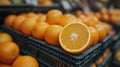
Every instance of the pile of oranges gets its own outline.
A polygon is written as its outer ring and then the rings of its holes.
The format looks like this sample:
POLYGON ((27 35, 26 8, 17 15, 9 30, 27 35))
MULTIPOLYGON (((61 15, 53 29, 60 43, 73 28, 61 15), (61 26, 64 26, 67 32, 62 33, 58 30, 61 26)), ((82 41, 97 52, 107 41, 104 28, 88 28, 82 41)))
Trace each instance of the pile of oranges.
POLYGON ((13 42, 12 38, 9 34, 5 33, 0 33, 0 67, 26 67, 24 66, 29 67, 40 67, 38 65, 38 61, 37 63, 36 59, 32 58, 34 57, 28 56, 22 56, 18 54, 20 54, 20 50, 16 43, 13 42))
POLYGON ((64 14, 59 10, 54 9, 47 12, 49 13, 46 14, 30 12, 28 13, 24 13, 17 15, 8 15, 5 19, 5 25, 6 25, 13 28, 14 29, 23 33, 24 35, 31 36, 40 40, 44 40, 51 45, 57 46, 61 46, 64 50, 72 54, 79 54, 86 50, 87 49, 91 46, 95 45, 97 42, 101 41, 109 34, 111 30, 111 26, 105 23, 100 22, 96 17, 92 15, 88 17, 84 15, 75 16, 71 14, 64 14))
POLYGON ((101 10, 97 12, 89 11, 85 12, 80 10, 76 11, 76 16, 84 15, 89 16, 94 15, 92 16, 96 16, 99 20, 106 22, 116 23, 120 23, 120 10, 118 9, 110 9, 112 10, 105 9, 101 9, 101 10))
POLYGON ((97 65, 99 65, 103 62, 106 57, 107 59, 107 57, 110 53, 110 49, 109 48, 102 54, 103 55, 96 60, 96 62, 90 67, 97 67, 97 65))

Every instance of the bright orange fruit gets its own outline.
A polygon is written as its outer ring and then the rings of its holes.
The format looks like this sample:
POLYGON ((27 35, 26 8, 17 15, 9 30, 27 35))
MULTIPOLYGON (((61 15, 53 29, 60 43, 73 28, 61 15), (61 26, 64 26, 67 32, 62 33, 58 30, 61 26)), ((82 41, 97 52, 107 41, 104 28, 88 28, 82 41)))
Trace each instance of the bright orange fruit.
POLYGON ((91 35, 92 45, 95 45, 99 40, 99 35, 97 31, 94 27, 89 27, 90 33, 91 35))
POLYGON ((46 22, 51 25, 52 24, 58 24, 61 20, 62 15, 63 16, 62 12, 59 10, 54 9, 52 10, 51 10, 47 13, 46 18, 46 22))
POLYGON ((33 37, 34 37, 38 39, 44 39, 44 33, 46 29, 49 25, 49 24, 45 22, 40 22, 42 23, 36 23, 35 27, 32 32, 33 37))
POLYGON ((12 38, 9 34, 5 33, 0 33, 0 44, 7 42, 9 42, 13 41, 12 38))
POLYGON ((28 18, 24 20, 21 25, 21 32, 25 34, 26 35, 31 35, 32 34, 32 30, 33 30, 36 24, 36 20, 33 18, 28 18))
POLYGON ((7 64, 9 64, 13 63, 14 60, 18 57, 20 52, 18 51, 20 51, 18 46, 16 46, 18 45, 13 42, 7 42, 5 43, 0 44, 0 62, 7 64))
POLYGON ((67 25, 66 25, 60 33, 59 38, 60 45, 65 51, 70 53, 73 54, 80 54, 81 53, 91 46, 90 43, 90 39, 91 37, 89 29, 85 24, 81 23, 71 23, 67 25))
POLYGON ((14 62, 12 65, 12 67, 39 67, 38 63, 36 59, 30 56, 20 56, 22 57, 18 57, 14 62))
POLYGON ((58 46, 59 44, 59 33, 61 32, 62 28, 62 26, 58 25, 51 25, 45 30, 44 37, 45 41, 50 44, 53 45, 54 45, 58 46))
POLYGON ((16 17, 17 16, 12 14, 10 15, 9 15, 5 18, 4 23, 5 21, 5 25, 10 26, 12 26, 12 24, 14 20, 16 17))
POLYGON ((13 23, 12 26, 15 30, 20 30, 20 29, 22 22, 27 18, 24 16, 20 15, 15 18, 13 23))
POLYGON ((95 27, 95 28, 98 32, 99 36, 99 41, 101 41, 105 38, 107 34, 106 35, 105 27, 101 24, 97 24, 95 27))

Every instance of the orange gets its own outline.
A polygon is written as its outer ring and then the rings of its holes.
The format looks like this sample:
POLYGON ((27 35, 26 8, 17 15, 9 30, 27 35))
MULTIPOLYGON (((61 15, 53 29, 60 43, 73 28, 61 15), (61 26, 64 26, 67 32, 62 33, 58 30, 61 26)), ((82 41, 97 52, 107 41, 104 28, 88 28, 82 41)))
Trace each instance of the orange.
POLYGON ((61 11, 56 9, 55 9, 48 11, 48 12, 46 16, 46 22, 50 24, 58 24, 61 20, 61 18, 63 15, 61 11))
POLYGON ((101 64, 103 62, 103 58, 101 56, 96 62, 97 65, 101 64))
POLYGON ((101 23, 97 17, 93 16, 89 16, 89 17, 92 23, 93 22, 95 24, 100 24, 101 23))
POLYGON ((14 21, 12 25, 15 30, 20 30, 20 29, 22 22, 27 18, 24 16, 21 15, 17 16, 14 20, 14 21))
POLYGON ((19 47, 17 46, 18 45, 13 42, 5 42, 7 43, 0 44, 0 62, 7 64, 9 64, 13 63, 13 62, 19 55, 19 47))
POLYGON ((84 14, 83 13, 81 10, 77 10, 76 12, 76 16, 79 17, 79 16, 84 14))
POLYGON ((9 15, 5 18, 4 23, 5 21, 5 25, 10 26, 12 26, 12 24, 14 20, 16 17, 17 16, 12 14, 10 15, 9 15))
POLYGON ((60 45, 65 51, 70 53, 73 54, 80 54, 81 53, 91 46, 90 43, 90 39, 91 37, 89 29, 85 24, 81 23, 71 23, 67 25, 66 25, 60 33, 59 38, 60 45))
POLYGON ((101 24, 97 24, 95 27, 95 28, 98 32, 99 36, 99 41, 101 41, 105 38, 107 34, 106 35, 105 27, 101 24))
POLYGON ((43 36, 45 31, 49 25, 48 23, 43 22, 41 23, 36 23, 35 27, 32 32, 33 37, 37 38, 38 39, 44 39, 44 37, 43 36))
POLYGON ((0 63, 0 67, 12 67, 12 65, 8 65, 6 64, 0 63))
POLYGON ((95 63, 93 64, 92 65, 91 67, 97 67, 95 63))
POLYGON ((30 56, 20 56, 22 57, 18 57, 14 62, 12 65, 12 67, 39 67, 38 63, 36 59, 30 56))
POLYGON ((38 15, 33 12, 29 12, 27 15, 27 18, 33 18, 37 20, 38 19, 38 15))
POLYGON ((94 16, 94 13, 91 11, 86 11, 83 13, 87 16, 94 16))
POLYGON ((67 13, 68 14, 64 14, 64 17, 73 18, 75 18, 75 16, 71 14, 67 13))
POLYGON ((45 6, 52 6, 53 4, 51 0, 45 0, 43 4, 45 6))
POLYGON ((97 31, 94 27, 89 27, 90 33, 91 35, 92 45, 95 45, 99 40, 99 35, 97 31))
POLYGON ((28 18, 24 20, 21 25, 21 32, 25 34, 26 35, 31 35, 32 34, 32 30, 33 30, 36 24, 36 20, 33 18, 28 18))
POLYGON ((106 23, 102 23, 105 28, 107 35, 109 34, 111 30, 111 26, 110 25, 106 23))
POLYGON ((45 22, 46 18, 46 15, 39 15, 38 20, 37 18, 37 22, 45 22))
POLYGON ((95 16, 99 19, 101 20, 102 18, 101 14, 98 12, 94 14, 96 15, 95 16))
POLYGON ((5 33, 0 33, 0 44, 7 42, 9 42, 13 41, 12 38, 9 34, 5 33))
POLYGON ((93 28, 96 24, 95 23, 91 21, 91 18, 84 15, 80 15, 79 17, 83 23, 87 25, 88 26, 92 26, 93 28))
POLYGON ((50 44, 53 45, 57 45, 55 46, 59 45, 59 34, 62 29, 62 26, 58 25, 51 25, 45 30, 44 37, 45 41, 50 44))
POLYGON ((61 18, 61 22, 58 24, 64 27, 66 25, 70 23, 79 22, 81 23, 81 21, 76 18, 74 18, 76 17, 70 14, 63 14, 65 15, 61 18))

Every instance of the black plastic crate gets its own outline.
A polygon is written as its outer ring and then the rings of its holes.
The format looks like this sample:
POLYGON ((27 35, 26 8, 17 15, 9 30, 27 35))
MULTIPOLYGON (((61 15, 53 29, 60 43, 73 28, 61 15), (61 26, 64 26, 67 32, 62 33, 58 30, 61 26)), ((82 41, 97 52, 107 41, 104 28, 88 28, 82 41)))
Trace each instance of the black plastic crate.
MULTIPOLYGON (((13 29, 8 27, 4 25, 3 24, 2 29, 3 31, 8 33, 11 34, 16 41, 17 42, 20 44, 23 43, 24 45, 19 47, 22 47, 20 48, 26 51, 28 51, 28 53, 32 53, 30 54, 38 58, 36 55, 38 54, 35 54, 39 51, 40 51, 46 54, 47 55, 48 55, 46 58, 49 58, 46 62, 42 57, 41 60, 43 59, 46 63, 48 62, 48 64, 53 66, 54 67, 54 65, 55 63, 52 61, 50 61, 48 60, 51 58, 54 58, 51 60, 55 59, 56 63, 57 64, 58 61, 58 65, 61 65, 61 64, 65 66, 68 65, 66 66, 71 66, 76 67, 85 66, 85 64, 89 64, 87 62, 94 58, 98 54, 102 51, 103 46, 101 46, 105 44, 105 42, 103 42, 99 43, 94 46, 93 46, 81 54, 77 55, 73 55, 65 52, 59 47, 52 46, 43 41, 38 40, 32 37, 23 35, 23 34, 18 31, 13 30, 13 29), (35 49, 33 51, 29 50, 31 49, 35 49), (28 48, 29 47, 27 50, 27 44, 28 46, 29 44, 28 48), (52 62, 54 63, 50 63, 52 62), (33 48, 30 48, 31 47, 33 48)), ((108 35, 108 39, 107 37, 108 40, 103 40, 106 41, 107 41, 111 39, 113 38, 109 36, 108 35)), ((57 65, 55 65, 56 67, 57 65)))
POLYGON ((108 55, 101 64, 97 65, 97 67, 108 67, 112 64, 110 64, 112 60, 113 56, 112 58, 112 53, 109 53, 108 55))

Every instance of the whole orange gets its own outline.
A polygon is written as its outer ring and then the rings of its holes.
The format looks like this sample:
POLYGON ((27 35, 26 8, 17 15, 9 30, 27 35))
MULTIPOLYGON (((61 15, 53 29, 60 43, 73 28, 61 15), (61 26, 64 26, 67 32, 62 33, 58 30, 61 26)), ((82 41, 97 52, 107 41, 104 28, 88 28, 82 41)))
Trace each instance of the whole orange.
POLYGON ((20 29, 22 22, 27 18, 24 16, 20 15, 16 17, 12 25, 15 30, 20 30, 20 29))
POLYGON ((12 65, 12 67, 39 67, 38 63, 36 59, 30 56, 20 56, 22 57, 18 57, 14 62, 12 65))
POLYGON ((36 24, 36 20, 33 18, 28 18, 24 20, 21 25, 21 32, 25 34, 26 35, 31 35, 32 34, 32 30, 33 30, 36 24))
POLYGON ((45 22, 40 22, 42 23, 36 23, 35 27, 32 32, 33 37, 34 37, 38 39, 44 39, 44 33, 46 29, 49 25, 49 24, 45 22))
POLYGON ((16 43, 12 42, 5 42, 7 43, 0 44, 0 62, 7 64, 9 64, 13 63, 14 60, 18 57, 20 52, 18 51, 20 51, 19 48, 16 43))
POLYGON ((9 34, 5 33, 0 33, 0 44, 7 42, 11 42, 12 40, 12 38, 9 34))
POLYGON ((45 30, 44 37, 45 41, 50 44, 53 45, 59 45, 59 34, 62 29, 62 26, 58 25, 51 25, 45 30))
POLYGON ((61 20, 62 15, 63 16, 61 11, 59 10, 54 9, 52 10, 51 10, 47 13, 46 18, 46 22, 50 24, 58 24, 61 20))
POLYGON ((17 16, 12 14, 10 15, 9 15, 5 18, 4 23, 5 21, 5 25, 10 26, 12 26, 12 24, 14 20, 16 17, 17 16))

